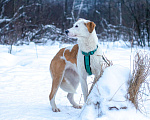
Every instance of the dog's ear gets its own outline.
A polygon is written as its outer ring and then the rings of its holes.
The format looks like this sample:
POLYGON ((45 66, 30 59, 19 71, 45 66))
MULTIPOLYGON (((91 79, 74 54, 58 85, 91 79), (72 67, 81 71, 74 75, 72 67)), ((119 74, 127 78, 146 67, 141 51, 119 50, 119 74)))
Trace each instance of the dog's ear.
POLYGON ((85 23, 86 27, 87 27, 89 32, 92 33, 96 25, 94 22, 87 22, 89 23, 85 23))

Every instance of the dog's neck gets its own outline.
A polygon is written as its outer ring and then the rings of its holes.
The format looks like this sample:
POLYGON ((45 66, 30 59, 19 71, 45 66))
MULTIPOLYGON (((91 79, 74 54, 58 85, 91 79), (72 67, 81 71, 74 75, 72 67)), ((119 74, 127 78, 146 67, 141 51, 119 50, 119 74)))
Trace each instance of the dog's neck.
POLYGON ((81 51, 88 52, 93 50, 96 49, 96 48, 98 44, 98 39, 95 31, 94 29, 92 33, 90 33, 90 35, 85 38, 86 37, 78 38, 78 42, 79 48, 81 51))

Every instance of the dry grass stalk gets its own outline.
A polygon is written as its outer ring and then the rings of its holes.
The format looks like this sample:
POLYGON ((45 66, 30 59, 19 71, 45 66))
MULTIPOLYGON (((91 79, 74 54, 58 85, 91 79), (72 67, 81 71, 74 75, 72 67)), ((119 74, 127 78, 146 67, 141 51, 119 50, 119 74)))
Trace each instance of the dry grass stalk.
POLYGON ((112 61, 108 60, 103 54, 103 58, 104 62, 101 67, 101 71, 99 76, 94 78, 94 82, 93 80, 92 85, 89 91, 89 92, 88 96, 90 94, 95 84, 103 74, 104 70, 108 67, 112 66, 113 65, 112 61), (105 59, 105 60, 104 61, 104 59, 105 59))
POLYGON ((131 79, 130 78, 128 85, 129 83, 128 92, 128 99, 133 103, 136 108, 136 109, 140 110, 139 105, 141 104, 138 102, 142 100, 142 96, 144 95, 144 92, 140 91, 140 89, 143 83, 144 84, 148 84, 148 81, 147 83, 146 79, 150 74, 150 58, 148 54, 146 54, 146 55, 141 52, 137 52, 134 58, 133 69, 133 71, 131 79))

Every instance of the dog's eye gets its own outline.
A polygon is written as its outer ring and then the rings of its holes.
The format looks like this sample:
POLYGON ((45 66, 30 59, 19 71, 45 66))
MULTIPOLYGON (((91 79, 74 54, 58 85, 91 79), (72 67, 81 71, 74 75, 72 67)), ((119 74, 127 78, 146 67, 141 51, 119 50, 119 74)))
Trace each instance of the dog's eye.
POLYGON ((74 26, 77 28, 78 26, 79 25, 74 26))

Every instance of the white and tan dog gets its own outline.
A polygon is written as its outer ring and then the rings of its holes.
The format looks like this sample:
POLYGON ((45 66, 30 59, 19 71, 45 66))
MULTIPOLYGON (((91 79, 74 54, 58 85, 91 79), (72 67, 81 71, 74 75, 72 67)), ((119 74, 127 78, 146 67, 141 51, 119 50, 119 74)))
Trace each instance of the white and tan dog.
POLYGON ((76 90, 80 80, 81 84, 82 90, 84 97, 84 101, 85 103, 88 95, 88 89, 87 82, 86 80, 89 73, 87 71, 85 67, 85 55, 82 54, 86 53, 86 54, 90 53, 90 58, 89 66, 91 71, 90 72, 95 75, 96 79, 99 75, 101 71, 101 66, 103 62, 102 56, 101 58, 102 52, 100 47, 98 44, 98 39, 95 30, 95 23, 88 20, 83 19, 79 19, 73 26, 73 27, 67 30, 66 29, 66 34, 71 37, 74 37, 78 38, 78 44, 74 45, 71 49, 66 48, 62 48, 55 56, 52 60, 50 66, 50 70, 53 81, 50 96, 49 94, 50 103, 54 112, 59 112, 60 110, 56 107, 55 100, 55 96, 58 89, 60 86, 64 91, 68 92, 67 98, 68 98, 73 107, 77 108, 81 108, 82 107, 75 102, 73 97, 76 90))

